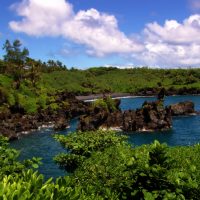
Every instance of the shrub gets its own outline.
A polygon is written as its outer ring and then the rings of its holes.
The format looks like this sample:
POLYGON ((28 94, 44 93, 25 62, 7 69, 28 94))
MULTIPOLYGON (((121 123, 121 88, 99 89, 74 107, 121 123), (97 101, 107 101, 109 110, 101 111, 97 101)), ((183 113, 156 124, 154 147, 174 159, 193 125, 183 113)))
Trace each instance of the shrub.
POLYGON ((115 103, 115 99, 114 101, 111 97, 106 97, 102 99, 97 99, 96 101, 92 102, 92 106, 93 108, 98 107, 99 107, 106 110, 107 111, 112 112, 117 110, 115 103))
POLYGON ((19 153, 17 150, 10 148, 9 149, 8 139, 2 136, 0 136, 0 170, 0 180, 2 180, 5 175, 9 176, 10 175, 14 176, 21 175, 24 169, 31 167, 37 168, 40 163, 40 159, 38 158, 36 158, 25 160, 21 162, 18 161, 19 153))
POLYGON ((49 105, 52 110, 55 111, 59 109, 59 105, 56 103, 52 103, 49 105))
POLYGON ((69 152, 64 154, 63 153, 55 157, 54 160, 62 167, 69 171, 73 171, 78 167, 80 166, 82 162, 92 154, 92 152, 98 151, 102 151, 106 148, 113 145, 117 145, 124 142, 124 141, 126 137, 124 136, 118 137, 116 133, 112 131, 107 131, 107 132, 99 130, 100 131, 79 132, 73 133, 66 136, 62 135, 55 135, 54 138, 59 142, 66 148, 70 151, 69 152))
POLYGON ((10 92, 7 97, 7 101, 9 105, 10 106, 16 105, 15 104, 15 94, 14 94, 10 92))
POLYGON ((115 104, 115 100, 113 99, 109 96, 105 98, 104 101, 105 101, 110 112, 116 111, 117 109, 115 104))
POLYGON ((46 94, 42 94, 38 97, 37 102, 40 108, 45 109, 47 108, 47 95, 46 94))
POLYGON ((106 102, 102 99, 99 99, 95 100, 93 103, 92 101, 92 106, 93 108, 98 107, 99 107, 106 110, 107 112, 108 110, 108 106, 106 102))
MULTIPOLYGON (((31 168, 37 168, 39 163, 40 163, 40 159, 36 158, 31 159, 22 161, 21 162, 17 161, 19 154, 19 152, 14 149, 9 148, 8 143, 8 139, 0 136, 0 181, 0 199, 19 200, 17 199, 30 200, 36 199, 49 200, 61 200, 65 199, 84 200, 88 199, 95 200, 95 199, 100 200, 104 200, 97 196, 85 194, 85 193, 80 185, 74 186, 72 187, 73 180, 69 177, 57 178, 54 182, 52 178, 45 180, 44 176, 31 168)), ((88 192, 91 188, 87 188, 88 192)))
POLYGON ((148 199, 181 199, 199 199, 199 193, 200 189, 199 184, 199 169, 200 171, 199 158, 200 148, 195 145, 195 152, 189 147, 186 153, 187 147, 183 147, 181 151, 177 152, 178 147, 174 149, 170 148, 166 144, 161 144, 157 141, 150 145, 144 145, 140 147, 133 148, 124 141, 125 138, 113 132, 107 132, 99 131, 95 132, 89 132, 83 133, 79 132, 68 136, 56 135, 55 137, 69 152, 66 154, 61 154, 56 157, 56 161, 68 169, 69 166, 74 167, 72 178, 75 182, 71 183, 75 186, 79 185, 89 196, 93 194, 104 199, 111 199, 112 196, 115 199, 148 199), (187 160, 187 164, 181 165, 187 153, 193 159, 187 160), (91 191, 87 189, 91 187, 91 191))
POLYGON ((24 109, 26 113, 31 114, 36 113, 38 108, 37 102, 36 98, 32 98, 21 94, 19 92, 17 95, 17 99, 16 101, 20 107, 24 109))

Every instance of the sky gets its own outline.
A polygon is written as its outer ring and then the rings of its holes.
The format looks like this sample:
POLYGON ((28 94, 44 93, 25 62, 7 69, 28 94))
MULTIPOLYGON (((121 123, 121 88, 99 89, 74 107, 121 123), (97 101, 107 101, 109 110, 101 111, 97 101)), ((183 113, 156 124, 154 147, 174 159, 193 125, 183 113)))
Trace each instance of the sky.
MULTIPOLYGON (((23 46, 28 48, 30 53, 30 57, 44 61, 51 59, 61 61, 68 67, 74 67, 82 69, 95 66, 103 66, 136 67, 145 66, 165 68, 182 67, 200 67, 200 0, 0 0, 0 47, 3 47, 6 39, 13 41, 18 38, 21 41, 23 46)), ((4 50, 0 48, 0 57, 3 58, 4 50)))

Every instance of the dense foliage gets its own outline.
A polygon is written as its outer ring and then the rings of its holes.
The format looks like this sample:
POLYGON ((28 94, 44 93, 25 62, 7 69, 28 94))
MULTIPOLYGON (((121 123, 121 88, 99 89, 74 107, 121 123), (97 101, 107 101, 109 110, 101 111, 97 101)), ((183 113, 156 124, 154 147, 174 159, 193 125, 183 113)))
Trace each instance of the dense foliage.
POLYGON ((64 72, 59 72, 55 71, 49 74, 43 74, 42 76, 44 83, 47 87, 58 89, 64 89, 80 93, 93 93, 114 92, 131 93, 136 94, 140 91, 146 89, 158 88, 161 86, 167 89, 193 88, 200 88, 200 69, 151 69, 146 67, 142 68, 124 69, 120 69, 111 67, 109 68, 102 67, 98 68, 92 68, 85 70, 68 70, 64 72))
POLYGON ((40 160, 36 158, 19 162, 16 157, 20 154, 16 150, 10 149, 6 138, 0 137, 0 152, 1 150, 0 165, 1 170, 0 177, 0 199, 18 200, 19 199, 25 200, 46 199, 59 200, 68 199, 95 199, 99 200, 108 199, 132 199, 136 200, 144 199, 149 200, 158 199, 178 199, 182 200, 187 199, 199 199, 200 185, 200 166, 199 162, 200 154, 200 145, 196 145, 191 147, 169 147, 156 141, 150 145, 145 145, 138 147, 130 146, 127 142, 125 137, 114 132, 110 131, 99 131, 95 132, 75 133, 66 136, 60 135, 54 136, 64 147, 69 149, 68 154, 61 154, 56 157, 56 162, 67 170, 70 169, 71 175, 53 180, 52 178, 45 180, 44 176, 34 170, 39 164, 40 160), (72 165, 75 161, 77 165, 72 165), (71 168, 65 167, 69 165, 71 168))
MULTIPOLYGON (((72 133, 67 136, 59 135, 55 135, 56 140, 60 142, 64 148, 68 148, 68 153, 62 153, 54 158, 57 163, 63 168, 71 173, 70 176, 59 178, 55 180, 51 179, 47 180, 35 170, 40 163, 40 159, 34 158, 18 162, 19 151, 9 148, 7 139, 0 137, 0 199, 6 200, 7 199, 11 200, 60 199, 93 199, 97 200, 110 199, 145 199, 149 200, 154 199, 199 199, 200 187, 200 145, 196 145, 191 147, 169 147, 156 141, 150 145, 145 145, 138 147, 133 147, 128 144, 125 137, 114 132, 110 131, 83 132, 72 133)), ((64 90, 78 94, 82 94, 116 92, 123 92, 136 93, 142 90, 163 87, 166 89, 172 89, 189 88, 200 89, 200 69, 155 69, 141 68, 127 69, 107 68, 103 67, 99 68, 93 68, 84 70, 68 69, 61 62, 50 60, 46 62, 38 61, 29 57, 28 49, 22 48, 19 40, 16 40, 12 43, 7 40, 4 46, 5 54, 2 60, 0 60, 0 113, 19 112, 25 114, 33 114, 43 109, 57 110, 61 104, 68 106, 68 102, 58 102, 56 92, 64 90)), ((97 100, 92 106, 101 106, 106 109, 111 108, 115 110, 112 99, 97 100)))
POLYGON ((132 147, 126 142, 124 137, 112 132, 97 131, 84 133, 78 132, 67 136, 57 135, 54 137, 65 147, 69 150, 68 154, 64 154, 58 155, 55 159, 59 164, 67 170, 69 166, 75 170, 72 177, 74 177, 74 186, 79 185, 89 195, 95 194, 96 196, 100 196, 104 199, 174 199, 199 199, 200 185, 200 169, 199 160, 200 146, 198 145, 191 147, 179 147, 171 148, 156 141, 151 145, 144 145, 140 147, 132 147), (76 163, 76 165, 72 165, 72 163, 76 163))
POLYGON ((83 132, 72 133, 70 134, 66 137, 62 135, 56 135, 54 136, 56 140, 60 142, 64 147, 70 150, 70 154, 68 153, 63 153, 55 157, 55 161, 61 165, 63 167, 69 171, 73 171, 83 163, 86 159, 90 157, 93 152, 99 151, 103 151, 108 147, 117 145, 123 143, 124 139, 124 137, 123 136, 119 137, 113 132, 94 131, 94 132, 83 132))
POLYGON ((73 186, 72 181, 70 177, 57 178, 54 182, 52 178, 45 180, 43 175, 34 170, 34 168, 37 168, 40 163, 40 158, 35 158, 19 162, 17 159, 19 153, 14 149, 9 148, 6 138, 0 136, 0 199, 3 200, 56 200, 73 199, 75 200, 97 199, 93 196, 88 197, 88 195, 84 193, 83 189, 79 186, 73 186))
POLYGON ((7 40, 3 47, 5 54, 2 60, 0 58, 0 110, 5 112, 7 110, 22 111, 25 113, 32 114, 41 109, 45 109, 49 107, 56 110, 59 106, 55 101, 55 97, 56 93, 63 90, 77 94, 105 93, 114 92, 138 94, 141 90, 156 90, 161 87, 173 90, 183 89, 184 90, 188 88, 193 90, 200 89, 200 69, 148 69, 148 67, 128 69, 120 69, 113 67, 98 67, 82 70, 72 68, 68 70, 65 65, 58 61, 51 60, 44 62, 30 58, 28 49, 22 47, 21 41, 17 40, 11 42, 7 40))
POLYGON ((32 114, 36 112, 41 109, 47 109, 45 108, 50 107, 55 110, 58 106, 57 103, 55 106, 55 99, 54 95, 50 95, 52 91, 45 87, 43 83, 41 78, 43 73, 49 73, 53 71, 63 71, 68 69, 61 62, 57 61, 50 60, 46 62, 42 62, 39 60, 35 60, 29 57, 28 58, 29 53, 28 49, 20 47, 22 46, 21 41, 16 40, 12 43, 7 40, 4 45, 5 54, 3 60, 0 60, 0 111, 5 112, 11 110, 14 112, 20 112, 26 114, 32 114))

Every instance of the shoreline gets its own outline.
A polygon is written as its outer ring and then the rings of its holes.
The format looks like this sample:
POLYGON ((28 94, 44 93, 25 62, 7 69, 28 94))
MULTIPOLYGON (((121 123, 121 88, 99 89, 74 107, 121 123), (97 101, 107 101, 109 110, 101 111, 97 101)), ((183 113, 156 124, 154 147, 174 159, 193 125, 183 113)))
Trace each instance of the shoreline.
MULTIPOLYGON (((5 134, 2 134, 8 137, 12 140, 13 139, 17 139, 32 132, 37 131, 43 128, 48 128, 49 126, 51 127, 57 123, 59 122, 59 114, 58 116, 56 115, 52 117, 53 116, 48 114, 50 113, 47 113, 43 116, 43 115, 41 116, 46 118, 47 117, 51 116, 49 119, 51 120, 49 121, 41 121, 41 118, 40 120, 36 114, 35 116, 23 115, 27 118, 21 117, 21 119, 18 117, 18 118, 13 117, 12 120, 8 119, 7 121, 3 120, 2 126, 2 130, 1 132, 5 134), (22 119, 26 119, 24 120, 22 120, 22 119)), ((101 98, 106 95, 111 97, 115 99, 132 98, 141 98, 152 97, 156 97, 156 94, 142 95, 138 95, 127 93, 111 93, 105 94, 101 93, 99 94, 95 94, 83 96, 76 96, 76 99, 81 101, 88 102, 94 101, 96 99, 101 98)), ((75 117, 80 111, 83 112, 83 110, 77 110, 78 106, 74 106, 74 108, 69 112, 72 112, 75 117), (75 111, 77 112, 73 113, 75 111)), ((199 96, 200 94, 171 94, 165 96, 184 96, 188 95, 195 96, 199 96)), ((85 107, 87 107, 87 103, 85 103, 85 105, 82 103, 85 107)), ((78 105, 76 101, 73 103, 78 105)))
MULTIPOLYGON (((104 95, 109 96, 114 99, 131 98, 141 98, 152 97, 156 97, 157 95, 158 94, 146 95, 140 95, 128 93, 112 93, 104 94, 100 93, 100 94, 82 95, 76 96, 76 100, 77 98, 78 100, 88 102, 96 100, 100 98, 103 98, 104 95)), ((185 96, 189 95, 194 96, 200 96, 200 94, 191 94, 187 93, 189 94, 175 94, 165 95, 168 96, 185 96)))
POLYGON ((116 98, 129 97, 127 96, 132 97, 133 95, 134 94, 126 93, 107 93, 105 94, 101 93, 99 94, 94 94, 86 95, 82 95, 76 96, 76 99, 83 101, 88 101, 97 99, 102 98, 103 98, 104 95, 109 96, 112 98, 116 98))

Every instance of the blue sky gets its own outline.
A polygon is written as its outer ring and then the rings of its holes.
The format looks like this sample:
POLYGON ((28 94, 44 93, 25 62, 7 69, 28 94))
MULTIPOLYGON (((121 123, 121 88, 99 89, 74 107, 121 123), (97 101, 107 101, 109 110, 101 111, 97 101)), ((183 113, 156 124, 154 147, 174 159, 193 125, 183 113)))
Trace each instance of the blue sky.
MULTIPOLYGON (((24 0, 1 0, 0 5, 0 43, 1 48, 7 38, 11 41, 15 39, 20 39, 25 47, 29 49, 31 57, 45 61, 49 59, 60 60, 69 67, 73 67, 84 68, 94 66, 105 66, 109 65, 120 66, 147 66, 168 68, 175 67, 200 67, 200 0, 108 0, 24 0)), ((4 55, 4 50, 0 49, 0 56, 4 55)))

